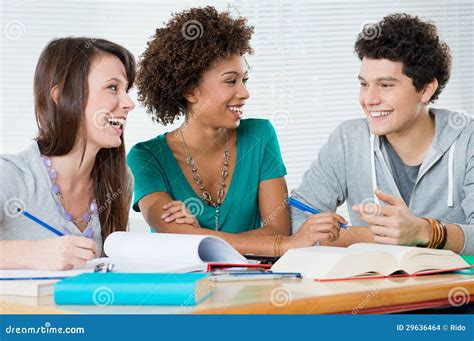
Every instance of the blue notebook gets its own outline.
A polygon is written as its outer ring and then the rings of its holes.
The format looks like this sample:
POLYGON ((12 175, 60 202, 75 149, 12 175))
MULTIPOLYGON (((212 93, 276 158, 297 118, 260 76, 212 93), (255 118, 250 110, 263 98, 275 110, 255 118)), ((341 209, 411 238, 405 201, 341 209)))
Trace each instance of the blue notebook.
POLYGON ((194 305, 205 299, 211 294, 210 283, 208 279, 209 275, 205 273, 169 274, 161 273, 86 273, 77 276, 68 278, 55 284, 54 297, 56 304, 61 305, 73 304, 78 305, 180 305, 187 306, 194 305))

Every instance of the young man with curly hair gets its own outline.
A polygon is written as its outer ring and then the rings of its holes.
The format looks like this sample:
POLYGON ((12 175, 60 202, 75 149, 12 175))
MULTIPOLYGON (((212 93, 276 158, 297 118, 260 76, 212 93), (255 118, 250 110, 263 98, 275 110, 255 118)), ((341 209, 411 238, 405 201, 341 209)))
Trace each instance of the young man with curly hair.
MULTIPOLYGON (((448 81, 451 68, 451 56, 448 46, 440 41, 434 24, 405 14, 388 15, 371 29, 379 35, 370 38, 362 31, 354 45, 361 63, 359 78, 360 83, 360 104, 367 118, 346 121, 339 125, 321 148, 318 156, 304 176, 301 184, 291 195, 321 210, 333 211, 346 201, 352 209, 350 215, 353 226, 349 231, 343 231, 336 242, 320 243, 324 245, 346 246, 356 242, 365 242, 450 249, 458 253, 474 254, 474 122, 471 116, 458 112, 432 108, 427 105, 436 100, 448 81)), ((292 231, 304 228, 312 218, 292 209, 292 231)))
POLYGON ((132 208, 141 212, 150 226, 158 232, 216 235, 223 238, 243 253, 279 255, 291 247, 311 246, 322 240, 334 240, 338 237, 339 227, 337 221, 344 219, 333 212, 321 213, 295 235, 290 236, 291 226, 288 207, 286 203, 287 189, 284 177, 286 173, 275 131, 268 119, 242 119, 245 104, 250 95, 246 87, 248 77, 244 54, 253 52, 249 44, 254 28, 247 26, 244 18, 232 19, 227 12, 219 13, 212 7, 190 9, 174 15, 164 28, 158 28, 142 57, 137 75, 138 96, 153 120, 163 124, 173 123, 178 116, 185 115, 185 121, 180 128, 134 146, 127 157, 135 179, 135 195, 132 208))

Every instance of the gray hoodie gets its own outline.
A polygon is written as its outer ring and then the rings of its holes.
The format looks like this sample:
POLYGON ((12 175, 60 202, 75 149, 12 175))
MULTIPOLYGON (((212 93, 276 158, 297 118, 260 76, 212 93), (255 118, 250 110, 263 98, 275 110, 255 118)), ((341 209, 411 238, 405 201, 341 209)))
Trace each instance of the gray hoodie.
MULTIPOLYGON (((362 221, 358 213, 353 212, 350 208, 353 204, 370 203, 380 203, 373 192, 377 188, 386 193, 401 197, 394 179, 387 152, 379 137, 370 133, 366 118, 344 121, 333 131, 328 140, 321 148, 317 158, 306 172, 299 187, 291 193, 293 197, 322 211, 334 211, 347 200, 351 222, 355 226, 367 226, 366 222, 362 221)), ((465 243, 461 254, 474 254, 474 118, 464 113, 440 109, 429 109, 435 118, 435 135, 431 146, 420 168, 409 204, 410 211, 417 216, 437 218, 446 223, 458 224, 462 229, 465 237, 465 243)), ((291 208, 293 233, 305 222, 307 215, 296 209, 291 208)))

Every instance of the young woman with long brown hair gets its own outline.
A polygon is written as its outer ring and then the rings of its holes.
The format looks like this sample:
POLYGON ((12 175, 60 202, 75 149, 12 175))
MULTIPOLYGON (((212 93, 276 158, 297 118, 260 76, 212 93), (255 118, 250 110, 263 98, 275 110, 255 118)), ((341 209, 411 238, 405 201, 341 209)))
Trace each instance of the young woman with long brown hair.
POLYGON ((34 143, 26 151, 13 155, 0 155, 0 206, 0 268, 68 269, 81 265, 102 253, 102 242, 111 232, 126 229, 131 198, 131 177, 126 166, 123 127, 129 112, 135 107, 128 94, 135 77, 135 63, 133 55, 121 46, 106 40, 83 38, 63 38, 51 41, 43 51, 37 64, 34 81, 35 113, 39 131, 34 143), (61 232, 64 236, 58 237, 22 214, 22 209, 61 232))

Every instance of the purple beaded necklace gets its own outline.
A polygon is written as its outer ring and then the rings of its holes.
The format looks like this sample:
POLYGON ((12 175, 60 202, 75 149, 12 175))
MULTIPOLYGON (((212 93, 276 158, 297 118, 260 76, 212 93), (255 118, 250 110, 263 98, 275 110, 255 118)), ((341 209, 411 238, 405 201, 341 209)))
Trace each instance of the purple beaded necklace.
MULTIPOLYGON (((77 224, 87 223, 89 225, 93 215, 97 213, 97 204, 96 199, 92 199, 88 211, 83 214, 81 219, 74 219, 71 213, 63 208, 59 202, 56 202, 56 208, 58 212, 62 215, 65 220, 77 224)), ((58 199, 64 200, 59 184, 56 181, 58 175, 57 171, 53 168, 51 159, 46 156, 41 156, 44 164, 47 169, 47 171, 52 183, 52 190, 58 199)), ((84 237, 93 238, 93 231, 91 226, 88 226, 82 233, 84 237)), ((64 234, 72 234, 72 232, 64 225, 64 234)))

